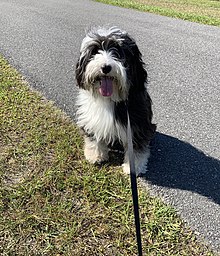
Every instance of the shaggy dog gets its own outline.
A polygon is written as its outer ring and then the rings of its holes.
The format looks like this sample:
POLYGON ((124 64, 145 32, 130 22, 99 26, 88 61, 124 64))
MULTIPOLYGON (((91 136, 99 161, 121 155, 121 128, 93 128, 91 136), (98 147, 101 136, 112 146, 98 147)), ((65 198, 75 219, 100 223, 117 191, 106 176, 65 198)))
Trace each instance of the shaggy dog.
POLYGON ((137 175, 146 172, 146 167, 150 153, 149 147, 149 143, 155 132, 156 125, 152 124, 152 117, 151 100, 146 88, 147 73, 144 67, 141 54, 133 38, 130 37, 127 32, 121 30, 115 27, 112 27, 107 29, 103 28, 92 29, 83 40, 80 51, 80 55, 76 67, 76 78, 79 91, 76 102, 77 110, 77 125, 83 129, 85 136, 85 146, 84 153, 87 160, 93 163, 107 161, 108 157, 109 147, 108 146, 118 141, 124 146, 125 154, 123 168, 126 173, 130 173, 127 144, 127 136, 126 132, 127 126, 127 110, 129 114, 131 125, 135 164, 137 175))

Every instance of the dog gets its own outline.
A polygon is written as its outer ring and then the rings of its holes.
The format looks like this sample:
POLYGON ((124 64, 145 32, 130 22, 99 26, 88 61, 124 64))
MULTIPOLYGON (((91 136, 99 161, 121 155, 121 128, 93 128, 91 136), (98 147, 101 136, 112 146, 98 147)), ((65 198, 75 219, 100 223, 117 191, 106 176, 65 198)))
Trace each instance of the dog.
POLYGON ((134 154, 135 166, 137 176, 146 172, 148 159, 150 155, 149 143, 155 133, 156 125, 152 123, 152 103, 146 87, 147 81, 147 72, 138 47, 135 41, 127 32, 115 27, 106 28, 98 27, 90 30, 82 41, 79 58, 77 62, 75 72, 76 80, 79 91, 76 101, 76 109, 77 124, 83 130, 85 146, 84 151, 85 158, 92 163, 99 163, 107 161, 109 157, 109 145, 114 144, 117 140, 123 146, 125 153, 123 167, 125 173, 130 173, 128 154, 128 144, 126 131, 127 127, 127 110, 130 118, 134 154))

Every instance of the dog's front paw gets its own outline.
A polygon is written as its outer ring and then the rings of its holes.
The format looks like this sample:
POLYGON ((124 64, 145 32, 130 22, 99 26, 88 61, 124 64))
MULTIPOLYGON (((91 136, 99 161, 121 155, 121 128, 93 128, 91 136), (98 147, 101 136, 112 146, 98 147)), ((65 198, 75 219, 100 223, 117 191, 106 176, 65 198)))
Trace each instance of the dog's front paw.
POLYGON ((136 172, 137 177, 141 177, 145 175, 146 174, 148 170, 147 169, 147 162, 145 165, 139 166, 137 167, 136 172))
MULTIPOLYGON (((145 165, 141 166, 137 166, 136 170, 135 168, 136 175, 137 177, 145 175, 147 171, 147 166, 145 165)), ((130 174, 130 165, 127 163, 125 163, 122 165, 124 173, 126 174, 130 174)))
POLYGON ((124 173, 126 174, 130 174, 130 167, 129 163, 125 163, 122 165, 124 173))
POLYGON ((87 137, 85 137, 84 155, 85 155, 86 160, 87 160, 92 163, 100 163, 108 160, 109 156, 108 155, 108 148, 106 144, 102 142, 98 142, 87 137))
POLYGON ((91 163, 100 163, 108 160, 108 156, 107 152, 103 153, 104 152, 100 152, 97 150, 85 148, 84 153, 86 160, 87 160, 91 163))

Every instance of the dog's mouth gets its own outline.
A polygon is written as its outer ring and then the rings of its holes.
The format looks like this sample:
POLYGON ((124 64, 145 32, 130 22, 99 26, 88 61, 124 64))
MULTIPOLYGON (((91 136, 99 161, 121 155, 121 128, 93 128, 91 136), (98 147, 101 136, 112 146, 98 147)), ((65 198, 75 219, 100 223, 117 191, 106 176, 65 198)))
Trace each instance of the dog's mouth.
POLYGON ((113 83, 114 77, 108 76, 102 76, 96 79, 100 82, 99 92, 102 96, 106 97, 110 97, 113 93, 113 83))

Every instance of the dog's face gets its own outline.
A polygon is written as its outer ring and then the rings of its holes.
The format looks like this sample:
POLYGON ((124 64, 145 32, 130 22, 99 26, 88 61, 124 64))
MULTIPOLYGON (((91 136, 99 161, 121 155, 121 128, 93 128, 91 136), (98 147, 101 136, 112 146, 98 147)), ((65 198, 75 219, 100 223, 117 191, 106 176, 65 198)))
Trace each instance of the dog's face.
POLYGON ((76 70, 76 78, 79 87, 92 92, 94 95, 102 97, 108 97, 116 102, 127 99, 129 88, 135 82, 131 80, 138 79, 137 71, 139 62, 142 69, 141 55, 133 39, 125 32, 124 32, 114 27, 113 28, 107 29, 100 28, 89 32, 82 42, 80 53, 80 57, 77 63, 76 70))

